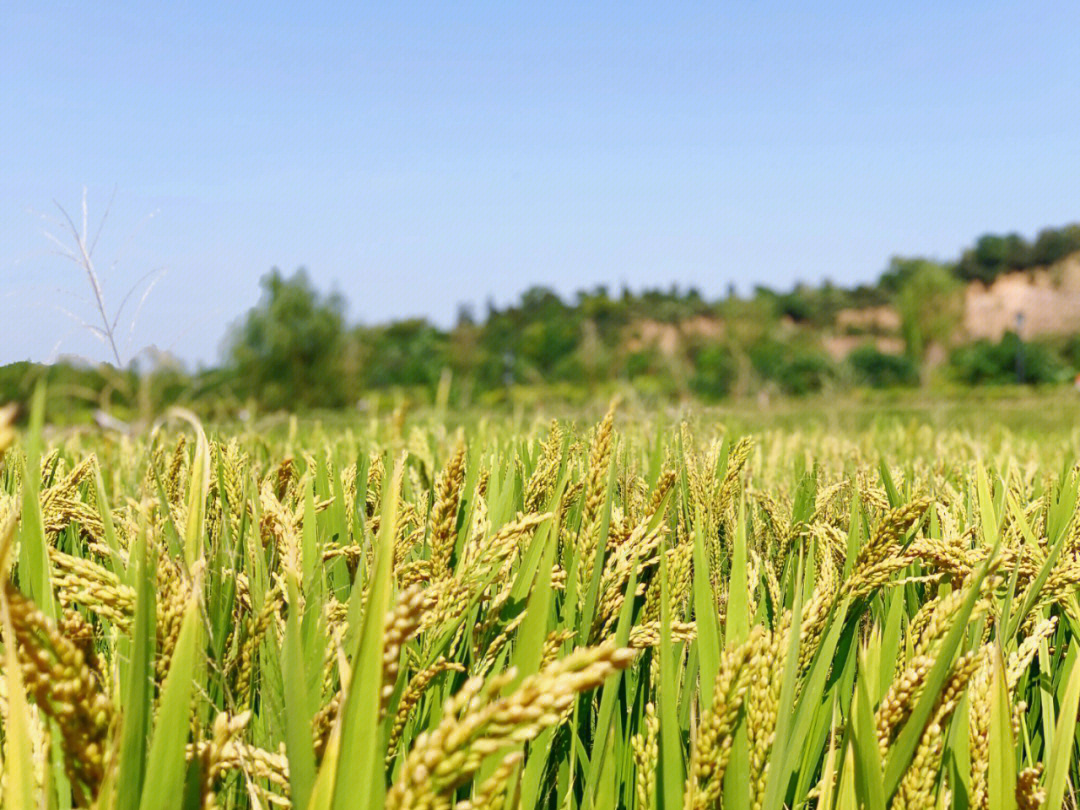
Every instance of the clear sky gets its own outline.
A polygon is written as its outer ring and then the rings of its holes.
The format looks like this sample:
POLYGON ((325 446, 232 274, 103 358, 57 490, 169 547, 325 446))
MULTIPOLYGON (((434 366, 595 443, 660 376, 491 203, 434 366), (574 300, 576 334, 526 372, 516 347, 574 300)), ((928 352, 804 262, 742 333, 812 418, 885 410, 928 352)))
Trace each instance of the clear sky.
POLYGON ((82 186, 88 186, 91 223, 117 192, 97 253, 109 308, 145 273, 165 267, 131 332, 127 309, 119 324, 131 351, 152 343, 192 362, 214 362, 227 326, 258 300, 258 278, 275 265, 287 271, 304 264, 319 287, 346 294, 352 319, 369 323, 419 314, 449 325, 461 303, 507 302, 535 283, 569 294, 583 287, 695 286, 712 296, 736 286, 872 280, 895 253, 951 257, 984 231, 1034 232, 1080 218, 1080 2, 612 3, 379 3, 61 2, 6 0, 0 6, 0 362, 49 359, 59 352, 104 357, 101 345, 74 320, 94 317, 88 286, 76 267, 51 256, 44 230, 55 199, 78 215, 82 186))

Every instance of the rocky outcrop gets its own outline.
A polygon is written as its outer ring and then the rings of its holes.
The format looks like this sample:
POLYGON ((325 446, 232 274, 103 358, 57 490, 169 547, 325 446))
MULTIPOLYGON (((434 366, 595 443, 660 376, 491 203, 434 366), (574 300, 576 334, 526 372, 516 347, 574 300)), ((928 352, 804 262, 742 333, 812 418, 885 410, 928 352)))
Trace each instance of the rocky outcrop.
POLYGON ((696 337, 719 341, 724 335, 724 323, 718 319, 701 316, 696 316, 675 324, 648 319, 640 320, 633 325, 626 344, 628 351, 639 351, 648 347, 655 347, 664 357, 674 357, 689 338, 696 337))
POLYGON ((841 309, 836 316, 836 327, 838 331, 848 334, 890 334, 898 332, 901 327, 901 316, 894 307, 886 305, 873 307, 841 309))
POLYGON ((878 335, 874 336, 867 335, 845 334, 824 337, 822 341, 822 345, 825 351, 833 361, 839 362, 845 359, 856 349, 865 345, 871 345, 879 351, 886 354, 900 355, 904 352, 905 346, 904 342, 900 337, 878 335))
POLYGON ((963 327, 967 338, 998 340, 1007 331, 1017 331, 1025 339, 1041 336, 1080 333, 1080 254, 1074 254, 1049 267, 1001 275, 989 286, 975 281, 966 288, 963 327))

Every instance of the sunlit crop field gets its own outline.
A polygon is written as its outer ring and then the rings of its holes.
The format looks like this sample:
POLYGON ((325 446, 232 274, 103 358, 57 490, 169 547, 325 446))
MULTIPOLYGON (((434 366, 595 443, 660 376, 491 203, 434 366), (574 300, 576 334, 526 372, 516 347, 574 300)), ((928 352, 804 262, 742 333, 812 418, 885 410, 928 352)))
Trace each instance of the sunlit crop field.
POLYGON ((1040 430, 1002 427, 991 416, 958 430, 900 416, 840 427, 827 413, 755 427, 751 411, 731 420, 704 411, 679 418, 614 405, 603 417, 389 412, 318 424, 206 427, 184 412, 134 434, 49 430, 39 409, 27 428, 0 428, 3 804, 4 808, 551 808, 990 808, 1075 807, 1080 669, 1080 524, 1077 520, 1079 434, 1063 421, 1040 430))

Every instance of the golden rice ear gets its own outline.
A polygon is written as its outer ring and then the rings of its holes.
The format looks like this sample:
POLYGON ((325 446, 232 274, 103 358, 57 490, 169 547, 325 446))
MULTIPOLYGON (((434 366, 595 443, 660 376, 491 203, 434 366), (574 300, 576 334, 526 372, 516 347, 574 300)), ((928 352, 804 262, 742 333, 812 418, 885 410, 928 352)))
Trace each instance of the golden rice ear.
POLYGON ((13 427, 18 408, 14 402, 0 407, 0 456, 13 444, 16 435, 13 427))
POLYGON ((398 754, 398 744, 412 711, 433 681, 444 672, 464 672, 465 668, 463 664, 448 661, 441 656, 430 666, 418 672, 411 678, 400 699, 391 729, 386 755, 386 765, 388 769, 392 767, 392 762, 398 754))
POLYGON ((431 514, 431 525, 429 543, 431 550, 432 574, 437 577, 448 576, 452 573, 449 568, 456 539, 456 524, 466 470, 466 445, 460 437, 436 485, 435 501, 431 514))
POLYGON ((9 621, 25 688, 39 709, 56 724, 64 754, 64 765, 76 796, 85 801, 94 797, 105 775, 107 749, 115 707, 103 688, 99 673, 91 668, 79 643, 69 637, 8 580, 1 585, 4 589, 4 611, 9 621))
POLYGON ((6 509, 0 509, 0 580, 5 582, 9 579, 12 567, 15 563, 15 547, 16 529, 18 525, 18 513, 13 500, 6 509))
POLYGON ((387 808, 438 806, 479 770, 483 756, 502 747, 531 740, 547 728, 561 725, 568 719, 577 696, 602 684, 610 675, 631 665, 636 656, 634 651, 607 643, 597 647, 579 649, 522 680, 515 690, 504 696, 499 694, 515 680, 514 668, 488 679, 473 678, 446 704, 443 719, 435 729, 418 737, 414 748, 402 766, 400 778, 393 785, 387 797, 387 808))
POLYGON ((433 600, 419 585, 415 584, 398 593, 394 606, 387 615, 384 625, 382 689, 380 712, 385 713, 396 684, 402 648, 415 634, 425 613, 431 608, 433 600))
MULTIPOLYGON (((631 737, 631 746, 635 768, 635 794, 639 807, 646 808, 651 807, 656 790, 656 777, 659 754, 658 738, 659 730, 659 720, 653 703, 649 702, 645 707, 644 730, 631 737)), ((690 787, 694 782, 693 775, 688 782, 687 806, 696 807, 695 797, 690 787)))
POLYGON ((722 653, 713 691, 713 702, 703 709, 697 733, 693 741, 691 753, 692 771, 688 778, 687 793, 688 805, 694 808, 714 807, 720 796, 725 773, 731 757, 734 732, 744 708, 751 678, 755 675, 753 667, 760 668, 760 659, 754 655, 761 646, 764 637, 756 630, 749 639, 742 644, 726 649, 722 653))

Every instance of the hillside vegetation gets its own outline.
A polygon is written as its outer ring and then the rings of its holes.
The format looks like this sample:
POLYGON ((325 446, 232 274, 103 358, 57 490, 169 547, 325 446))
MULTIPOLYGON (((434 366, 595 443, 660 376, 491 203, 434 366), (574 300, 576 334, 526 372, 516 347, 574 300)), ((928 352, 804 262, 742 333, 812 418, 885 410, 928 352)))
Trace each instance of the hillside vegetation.
MULTIPOLYGON (((1032 243, 1017 236, 984 236, 954 263, 895 257, 875 284, 846 289, 827 283, 780 292, 758 287, 751 295, 708 301, 695 289, 613 293, 602 287, 566 300, 543 286, 526 291, 517 303, 503 308, 490 305, 481 318, 464 308, 450 330, 418 318, 374 326, 348 324, 344 299, 318 292, 302 270, 288 277, 275 269, 263 279, 261 301, 225 336, 220 367, 190 373, 167 362, 127 369, 59 367, 46 371, 52 389, 84 397, 91 405, 125 413, 153 411, 180 401, 205 413, 351 406, 378 391, 401 391, 422 402, 443 398, 458 404, 489 403, 512 397, 514 389, 533 388, 583 398, 619 385, 656 398, 700 397, 705 399, 773 393, 794 395, 861 386, 884 388, 924 385, 1062 382, 1080 370, 1080 224, 1042 232, 1032 243)), ((37 376, 29 365, 0 368, 0 399, 26 400, 37 376)))

